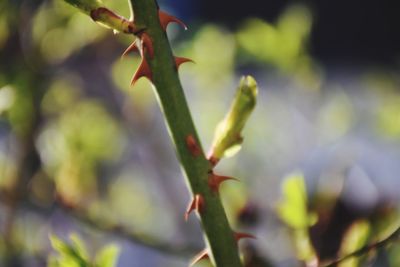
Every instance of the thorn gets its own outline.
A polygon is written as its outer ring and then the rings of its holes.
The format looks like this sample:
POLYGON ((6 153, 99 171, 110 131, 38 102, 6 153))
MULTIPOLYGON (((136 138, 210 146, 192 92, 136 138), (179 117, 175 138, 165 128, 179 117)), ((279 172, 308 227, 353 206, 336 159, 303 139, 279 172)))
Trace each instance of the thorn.
POLYGON ((237 179, 232 177, 226 176, 220 176, 215 174, 211 172, 209 175, 208 184, 210 188, 214 193, 218 193, 219 192, 219 188, 221 183, 227 180, 233 180, 240 181, 237 179))
MULTIPOLYGON (((142 44, 142 49, 144 54, 145 48, 148 53, 148 55, 150 58, 151 59, 153 58, 154 54, 153 44, 151 39, 149 35, 145 32, 143 32, 140 37, 142 44)), ((143 55, 142 55, 143 57, 145 56, 143 55)))
POLYGON ((121 56, 121 57, 125 57, 128 54, 132 52, 138 52, 139 50, 136 43, 136 39, 123 53, 121 56))
POLYGON ((187 147, 193 156, 199 156, 201 154, 201 150, 197 142, 193 136, 194 135, 189 134, 186 138, 186 143, 187 147))
POLYGON ((152 74, 149 66, 145 57, 143 57, 138 69, 137 70, 133 76, 131 81, 131 85, 134 85, 138 79, 139 80, 141 77, 145 77, 151 81, 152 81, 152 74))
POLYGON ((210 258, 209 257, 207 250, 208 249, 204 249, 193 258, 189 266, 190 267, 194 265, 200 261, 204 259, 210 258))
POLYGON ((202 195, 198 194, 196 194, 193 198, 188 207, 186 211, 184 216, 185 220, 186 221, 187 221, 190 214, 193 210, 195 210, 200 213, 204 208, 204 199, 202 195))
POLYGON ((165 32, 169 23, 174 22, 180 24, 186 31, 187 29, 187 27, 182 21, 175 17, 164 12, 160 10, 159 11, 159 18, 161 26, 164 30, 165 32))
POLYGON ((194 61, 188 58, 182 57, 175 57, 175 62, 177 70, 178 69, 180 65, 187 62, 191 62, 194 63, 194 61))
POLYGON ((246 233, 238 232, 234 232, 234 237, 236 241, 237 242, 242 239, 244 238, 248 238, 255 239, 257 238, 253 235, 246 233))

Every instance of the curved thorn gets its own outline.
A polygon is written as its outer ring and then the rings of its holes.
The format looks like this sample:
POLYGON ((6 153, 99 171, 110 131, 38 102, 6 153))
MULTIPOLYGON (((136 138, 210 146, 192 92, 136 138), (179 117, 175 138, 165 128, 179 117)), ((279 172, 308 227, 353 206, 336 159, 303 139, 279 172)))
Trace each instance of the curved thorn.
POLYGON ((182 21, 175 17, 164 12, 160 10, 159 11, 159 18, 161 26, 164 30, 165 32, 169 23, 174 22, 180 24, 186 31, 187 29, 187 27, 182 21))
POLYGON ((145 57, 143 57, 138 69, 137 70, 133 76, 131 81, 131 85, 134 85, 138 79, 139 80, 141 77, 145 77, 151 81, 152 81, 152 74, 149 66, 145 57))
POLYGON ((184 216, 185 220, 186 221, 187 221, 190 214, 193 210, 195 210, 200 213, 201 213, 204 208, 204 199, 202 195, 198 194, 196 194, 193 198, 188 207, 186 211, 184 216))
POLYGON ((177 70, 181 64, 188 62, 194 63, 194 61, 188 58, 182 57, 175 57, 175 63, 177 70))
POLYGON ((227 176, 223 176, 217 175, 213 173, 210 173, 209 175, 208 184, 210 188, 214 193, 218 193, 219 192, 219 188, 222 182, 226 181, 227 180, 234 180, 239 181, 238 179, 231 177, 227 176))
POLYGON ((154 51, 152 41, 150 37, 147 33, 143 32, 140 37, 142 44, 143 54, 145 50, 147 52, 150 59, 152 59, 154 55, 154 51))
POLYGON ((208 249, 205 249, 203 250, 199 253, 192 259, 190 264, 189 267, 193 266, 194 265, 200 261, 204 259, 210 258, 209 257, 207 250, 208 249))
POLYGON ((132 52, 139 52, 139 50, 137 46, 136 40, 130 45, 129 46, 126 50, 125 50, 121 56, 121 57, 125 57, 128 54, 132 52))

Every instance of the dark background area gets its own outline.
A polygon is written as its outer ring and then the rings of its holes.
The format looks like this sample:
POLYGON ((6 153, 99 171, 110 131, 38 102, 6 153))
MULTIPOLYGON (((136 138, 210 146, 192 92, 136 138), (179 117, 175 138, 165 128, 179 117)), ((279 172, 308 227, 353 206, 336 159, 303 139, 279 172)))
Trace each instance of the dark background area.
MULTIPOLYGON (((381 1, 366 0, 362 1, 355 0, 351 1, 341 0, 333 1, 323 0, 301 1, 310 7, 315 17, 310 44, 312 56, 327 65, 338 65, 347 64, 354 67, 375 64, 393 67, 398 65, 400 53, 400 2, 387 0, 381 1)), ((262 0, 246 0, 244 5, 242 1, 227 1, 201 0, 196 4, 192 4, 192 8, 187 9, 192 15, 200 17, 208 22, 218 22, 234 28, 245 18, 255 16, 271 21, 275 20, 289 4, 298 3, 298 1, 272 0, 268 1, 262 0)), ((188 8, 180 4, 183 8, 188 8)))

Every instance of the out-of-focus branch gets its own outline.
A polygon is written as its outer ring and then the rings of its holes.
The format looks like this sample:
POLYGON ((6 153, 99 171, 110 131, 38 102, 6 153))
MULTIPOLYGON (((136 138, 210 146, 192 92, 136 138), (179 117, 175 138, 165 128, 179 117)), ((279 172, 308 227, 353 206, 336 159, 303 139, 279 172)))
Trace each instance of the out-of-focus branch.
MULTIPOLYGON (((160 239, 152 236, 130 231, 119 225, 110 225, 110 223, 106 223, 102 218, 89 216, 85 211, 75 209, 63 206, 61 203, 55 202, 51 207, 45 207, 28 200, 24 200, 23 202, 20 202, 18 208, 29 212, 33 212, 48 217, 52 214, 58 211, 64 213, 76 221, 99 231, 116 236, 116 237, 130 242, 139 245, 146 247, 165 254, 183 257, 189 257, 199 250, 201 248, 191 245, 179 245, 161 241, 160 239)), ((0 203, 3 204, 8 202, 9 193, 0 190, 0 203)))
POLYGON ((384 239, 375 243, 369 244, 368 244, 357 250, 347 255, 322 264, 319 266, 326 267, 333 267, 342 262, 354 257, 359 257, 364 255, 370 252, 371 251, 376 250, 382 248, 394 242, 399 240, 400 236, 400 227, 394 231, 394 232, 384 239))

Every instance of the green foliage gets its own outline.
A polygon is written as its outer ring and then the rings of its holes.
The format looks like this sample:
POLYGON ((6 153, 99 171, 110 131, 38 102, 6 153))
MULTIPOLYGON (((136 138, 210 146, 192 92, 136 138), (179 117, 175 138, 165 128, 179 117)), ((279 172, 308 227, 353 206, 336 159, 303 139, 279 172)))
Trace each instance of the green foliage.
POLYGON ((229 111, 224 119, 217 127, 214 137, 211 154, 213 158, 220 159, 223 157, 228 157, 232 156, 240 150, 243 139, 241 135, 242 130, 251 113, 255 107, 258 90, 256 81, 250 76, 246 76, 241 79, 236 95, 232 103, 229 111))
POLYGON ((311 17, 308 9, 301 6, 292 6, 281 16, 276 24, 271 24, 258 19, 254 19, 248 20, 237 34, 239 45, 248 53, 258 60, 264 62, 275 65, 282 70, 292 70, 309 61, 306 50, 306 44, 311 28, 311 17))
POLYGON ((237 47, 234 36, 232 33, 219 26, 210 24, 204 26, 199 29, 191 41, 186 44, 186 48, 182 53, 190 58, 194 59, 197 67, 192 69, 191 74, 195 79, 201 90, 202 96, 209 91, 215 98, 216 91, 229 85, 234 77, 235 61, 236 47, 237 47))
POLYGON ((283 74, 288 75, 300 84, 305 85, 309 88, 314 90, 319 88, 320 84, 319 70, 308 51, 307 47, 312 25, 312 16, 310 10, 304 6, 300 5, 293 5, 288 7, 275 23, 270 23, 257 18, 251 18, 245 22, 236 34, 239 48, 243 55, 243 58, 251 62, 258 62, 266 64, 278 69, 283 74))
POLYGON ((383 103, 377 113, 377 124, 379 133, 387 137, 396 139, 400 138, 400 95, 387 94, 382 100, 383 103))
POLYGON ((85 246, 81 239, 77 235, 73 234, 70 237, 70 242, 68 243, 58 238, 57 236, 53 235, 50 236, 50 240, 53 247, 57 252, 59 254, 56 256, 50 256, 49 260, 48 267, 112 267, 116 266, 118 256, 119 252, 119 248, 115 245, 109 245, 104 247, 99 251, 95 254, 94 260, 90 260, 89 255, 85 246))
MULTIPOLYGON (((363 247, 366 243, 368 239, 370 231, 370 223, 364 220, 362 220, 354 223, 347 232, 342 242, 339 254, 343 257, 363 247)), ((353 257, 343 262, 338 265, 340 267, 355 267, 360 266, 360 257, 353 257)))
POLYGON ((311 244, 309 235, 308 234, 308 227, 316 223, 317 219, 316 214, 308 212, 307 205, 307 193, 303 175, 300 173, 293 173, 285 178, 282 188, 283 194, 283 200, 278 204, 277 209, 278 214, 282 221, 288 225, 292 230, 292 236, 294 240, 299 260, 300 259, 309 262, 313 261, 317 258, 315 252, 311 244))
POLYGON ((334 96, 330 97, 329 102, 324 105, 321 109, 319 113, 318 124, 320 134, 322 138, 328 141, 336 140, 346 134, 350 130, 353 125, 354 116, 353 111, 353 106, 348 96, 342 92, 338 91, 334 96))
POLYGON ((46 125, 39 135, 38 142, 38 149, 42 157, 46 170, 50 177, 54 177, 58 191, 67 200, 72 203, 76 203, 80 202, 81 206, 85 201, 91 201, 95 197, 97 188, 96 171, 98 165, 104 161, 109 161, 117 157, 122 148, 120 141, 122 137, 120 126, 110 114, 106 111, 101 103, 93 100, 85 100, 79 101, 74 94, 72 90, 67 91, 61 87, 57 86, 48 92, 43 103, 43 109, 52 111, 45 105, 51 101, 52 104, 59 103, 62 110, 61 114, 46 125), (54 94, 52 90, 56 90, 59 94, 54 94))
POLYGON ((33 19, 32 32, 33 38, 37 51, 44 61, 52 64, 61 62, 85 46, 97 41, 106 35, 107 31, 95 24, 90 22, 89 18, 61 0, 57 0, 50 5, 42 5, 36 13, 33 19))
POLYGON ((280 217, 287 225, 295 229, 303 229, 308 227, 314 224, 317 220, 316 215, 308 212, 307 205, 307 194, 303 175, 300 173, 293 173, 285 178, 282 188, 283 194, 283 199, 278 205, 277 210, 280 217))

